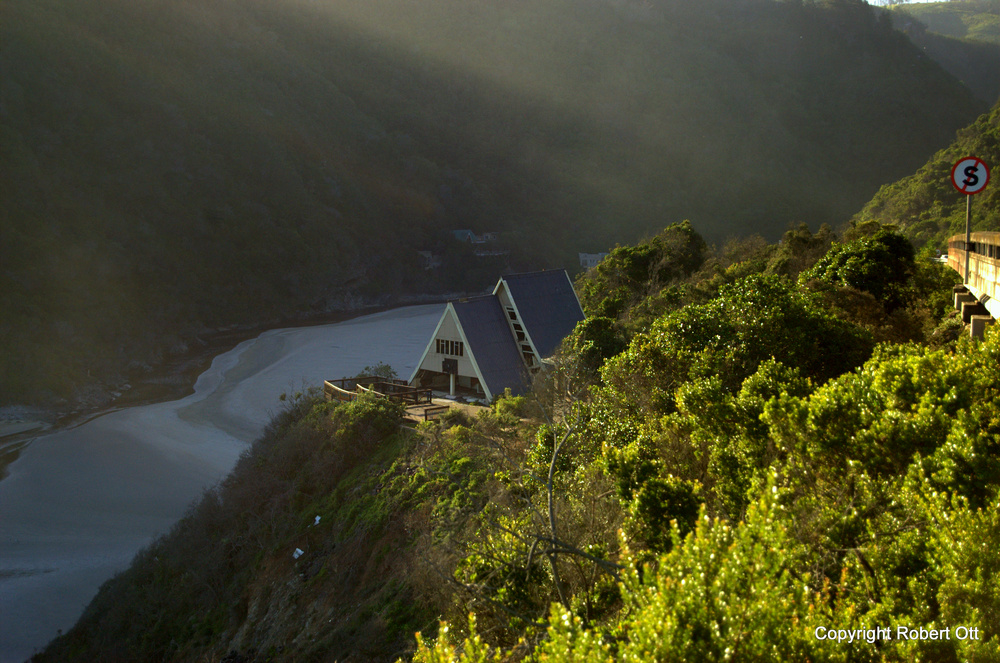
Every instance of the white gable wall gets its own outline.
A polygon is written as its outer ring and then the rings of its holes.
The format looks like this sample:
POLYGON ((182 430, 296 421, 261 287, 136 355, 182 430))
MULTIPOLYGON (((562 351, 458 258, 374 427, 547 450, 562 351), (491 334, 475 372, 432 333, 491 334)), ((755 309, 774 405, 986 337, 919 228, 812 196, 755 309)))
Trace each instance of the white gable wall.
POLYGON ((442 372, 442 359, 456 359, 458 363, 458 371, 460 376, 476 377, 476 371, 472 363, 471 350, 459 330, 454 310, 449 304, 437 331, 431 340, 419 369, 442 372), (464 346, 464 355, 460 356, 438 353, 436 339, 451 341, 462 342, 464 346))
POLYGON ((426 349, 423 357, 410 379, 412 385, 421 370, 442 374, 442 363, 444 359, 455 359, 458 363, 458 370, 457 383, 460 387, 472 388, 474 379, 478 382, 488 398, 492 398, 475 364, 471 348, 460 329, 454 309, 449 303, 426 349), (451 355, 437 352, 437 340, 462 342, 464 351, 463 356, 451 355))

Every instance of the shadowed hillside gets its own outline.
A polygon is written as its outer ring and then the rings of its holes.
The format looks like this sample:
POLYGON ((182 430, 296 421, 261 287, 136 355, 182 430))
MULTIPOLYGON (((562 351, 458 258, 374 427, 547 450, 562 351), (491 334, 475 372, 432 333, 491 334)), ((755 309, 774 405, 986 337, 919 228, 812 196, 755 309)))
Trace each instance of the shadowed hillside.
POLYGON ((991 181, 987 187, 972 197, 972 230, 1000 230, 1000 186, 996 183, 1000 166, 1000 103, 961 132, 953 144, 937 153, 914 174, 882 188, 878 193, 852 221, 856 225, 871 221, 898 224, 916 246, 928 245, 937 250, 945 251, 947 237, 965 232, 966 196, 956 191, 951 182, 951 170, 956 161, 966 156, 975 155, 984 160, 991 168, 991 181))
POLYGON ((975 0, 962 2, 947 2, 899 5, 893 8, 893 21, 895 26, 909 36, 911 40, 950 73, 970 87, 978 97, 991 104, 1000 99, 1000 0, 975 0))
POLYGON ((996 0, 965 0, 961 2, 941 2, 910 4, 895 7, 894 11, 900 11, 913 16, 926 25, 928 29, 936 33, 954 38, 994 43, 1000 45, 1000 2, 996 0))
POLYGON ((755 232, 774 238, 792 222, 841 222, 881 185, 913 170, 981 110, 981 104, 864 3, 847 0, 801 4, 761 0, 647 3, 546 0, 531 3, 437 2, 160 1, 91 3, 13 0, 0 7, 0 132, 0 229, 0 339, 16 351, 0 360, 0 401, 72 399, 78 386, 94 380, 119 381, 130 364, 136 371, 187 345, 197 333, 237 324, 260 323, 405 293, 477 288, 501 269, 571 265, 577 251, 600 250, 687 217, 708 239, 755 232), (484 264, 448 241, 447 229, 505 232, 506 261, 484 264), (416 248, 445 254, 441 270, 420 270, 416 248))

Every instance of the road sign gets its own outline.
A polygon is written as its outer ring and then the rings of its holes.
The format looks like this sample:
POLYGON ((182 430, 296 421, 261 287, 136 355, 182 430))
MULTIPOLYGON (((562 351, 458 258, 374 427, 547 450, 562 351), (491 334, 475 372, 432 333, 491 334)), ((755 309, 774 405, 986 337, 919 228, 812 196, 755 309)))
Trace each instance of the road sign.
POLYGON ((951 178, 953 184, 958 191, 967 195, 973 195, 983 190, 989 181, 990 171, 987 165, 979 157, 970 156, 959 160, 952 169, 951 178))

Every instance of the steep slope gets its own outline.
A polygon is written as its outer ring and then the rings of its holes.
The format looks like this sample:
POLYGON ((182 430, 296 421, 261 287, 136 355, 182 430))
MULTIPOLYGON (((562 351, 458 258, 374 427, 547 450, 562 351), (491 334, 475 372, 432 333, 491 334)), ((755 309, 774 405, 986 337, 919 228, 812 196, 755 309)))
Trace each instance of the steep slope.
POLYGON ((911 15, 926 25, 929 30, 942 35, 962 39, 1000 44, 1000 2, 996 0, 966 0, 962 2, 941 2, 898 5, 893 10, 911 15))
POLYGON ((965 83, 983 100, 991 104, 1000 99, 1000 0, 983 0, 979 1, 895 5, 892 13, 894 25, 909 36, 911 40, 950 73, 965 83))
POLYGON ((689 217, 709 240, 756 231, 774 238, 791 222, 839 222, 869 198, 879 185, 912 171, 984 107, 863 2, 783 3, 768 0, 632 3, 556 0, 522 3, 396 0, 163 1, 101 3, 13 0, 0 7, 2 242, 0 338, 16 351, 0 357, 0 402, 70 396, 76 386, 101 377, 112 380, 131 364, 142 367, 206 330, 339 306, 361 296, 472 287, 507 264, 478 265, 471 254, 448 258, 439 273, 420 270, 415 248, 454 254, 441 232, 456 228, 509 231, 510 267, 569 265, 577 252, 599 249, 655 231, 665 223, 689 217))
POLYGON ((889 228, 837 245, 796 281, 776 273, 787 250, 829 244, 829 233, 810 238, 808 228, 787 234, 781 246, 758 242, 707 256, 703 240, 684 223, 643 245, 618 248, 591 278, 594 294, 631 282, 639 292, 688 286, 709 294, 703 303, 676 303, 622 344, 600 342, 612 332, 597 315, 578 325, 549 376, 539 376, 533 396, 501 399, 472 416, 457 410, 412 429, 399 427, 398 407, 370 395, 346 404, 294 397, 231 475, 120 575, 106 583, 76 626, 52 642, 34 661, 152 660, 251 663, 270 661, 484 661, 505 660, 588 661, 843 660, 994 660, 1000 638, 995 570, 1000 567, 1000 439, 995 424, 1000 398, 1000 334, 992 330, 984 342, 934 338, 915 316, 900 319, 915 335, 875 347, 873 328, 834 302, 873 305, 907 309, 929 305, 940 318, 955 275, 941 263, 915 257, 905 238, 889 228), (912 629, 972 629, 982 637, 873 638, 877 623, 899 624, 912 629), (826 629, 865 633, 850 640, 824 637, 826 629), (436 629, 439 615, 453 625, 436 629))
MULTIPOLYGON (((209 491, 169 533, 138 554, 130 568, 105 583, 73 630, 57 640, 35 661, 107 660, 124 661, 166 661, 223 660, 233 663, 273 660, 318 661, 392 661, 413 646, 412 633, 435 624, 434 608, 427 598, 413 596, 420 582, 414 540, 421 532, 416 514, 404 507, 408 495, 385 488, 406 469, 412 475, 413 466, 404 461, 417 442, 412 430, 398 430, 399 412, 385 400, 358 401, 339 407, 309 399, 297 401, 279 415, 222 485, 209 491)), ((425 492, 416 502, 429 508, 438 495, 448 493, 446 484, 425 492)))
POLYGON ((877 194, 852 220, 855 224, 873 220, 881 222, 898 224, 917 246, 929 245, 938 250, 944 250, 948 236, 964 232, 966 212, 966 197, 955 190, 950 181, 951 169, 958 159, 970 155, 981 157, 991 168, 992 174, 990 185, 972 198, 972 227, 976 230, 996 230, 1000 225, 1000 188, 996 180, 1000 166, 1000 103, 968 127, 960 131, 955 143, 937 153, 914 174, 882 188, 877 194))

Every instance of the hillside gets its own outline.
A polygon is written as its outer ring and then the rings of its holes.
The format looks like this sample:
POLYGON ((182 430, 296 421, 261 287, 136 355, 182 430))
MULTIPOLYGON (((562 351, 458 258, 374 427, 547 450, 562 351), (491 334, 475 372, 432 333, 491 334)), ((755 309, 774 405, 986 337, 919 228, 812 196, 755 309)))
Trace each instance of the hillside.
POLYGON ((0 339, 16 351, 0 356, 0 401, 57 402, 97 379, 118 384, 218 327, 275 322, 289 316, 385 301, 404 293, 476 290, 502 269, 572 265, 577 251, 597 251, 653 232, 665 223, 687 218, 710 240, 756 232, 773 239, 792 223, 840 223, 884 184, 914 170, 985 107, 864 3, 849 0, 803 4, 760 0, 644 3, 553 0, 526 3, 463 2, 244 0, 108 2, 12 0, 0 6, 0 127, 4 148, 0 154, 0 339), (447 239, 454 228, 501 232, 508 256, 487 264, 447 239), (421 270, 417 249, 443 255, 439 270, 421 270))
POLYGON ((1000 165, 1000 103, 968 127, 959 131, 955 143, 937 153, 913 175, 883 187, 852 221, 856 224, 872 221, 897 224, 917 246, 929 245, 932 249, 945 251, 947 237, 965 232, 966 197, 955 190, 950 181, 951 168, 958 159, 972 154, 981 158, 991 167, 991 183, 980 193, 972 196, 972 226, 974 230, 997 230, 1000 226, 1000 189, 997 185, 998 169, 1000 165))
POLYGON ((261 661, 615 661, 820 660, 869 662, 992 660, 1000 653, 999 594, 994 580, 1000 561, 1000 439, 995 426, 1000 389, 1000 335, 994 330, 983 343, 955 337, 961 328, 947 302, 956 273, 916 253, 892 228, 873 228, 842 238, 803 227, 787 233, 780 244, 744 240, 712 252, 688 224, 676 224, 640 245, 620 247, 577 283, 589 315, 566 341, 551 380, 540 379, 528 397, 502 399, 473 417, 456 411, 439 420, 399 429, 399 413, 386 401, 362 399, 344 404, 294 396, 229 478, 207 495, 172 532, 138 555, 131 568, 105 584, 80 621, 33 661, 135 660, 256 662, 261 661), (951 633, 948 638, 900 638, 897 625, 951 633), (856 632, 850 642, 815 635, 840 629, 856 632), (599 316, 610 297, 621 303, 614 318, 599 316))
POLYGON ((976 0, 963 2, 919 3, 892 6, 893 24, 947 71, 970 87, 980 99, 992 104, 1000 99, 1000 0, 976 0))
POLYGON ((915 3, 895 6, 893 10, 911 15, 926 25, 927 29, 942 35, 959 39, 993 43, 1000 45, 1000 2, 996 0, 965 0, 961 2, 947 2, 915 3))
POLYGON ((443 491, 438 486, 414 500, 397 489, 383 490, 384 482, 416 467, 411 435, 398 431, 399 412, 386 401, 359 401, 336 409, 315 399, 315 394, 292 401, 219 487, 209 491, 169 535, 139 554, 130 568, 105 584, 79 621, 80 627, 40 660, 79 660, 96 651, 98 660, 198 660, 220 660, 232 650, 259 660, 391 660, 412 647, 412 632, 434 625, 434 607, 415 594, 419 578, 413 519, 443 491), (296 548, 306 553, 293 558, 296 548))

